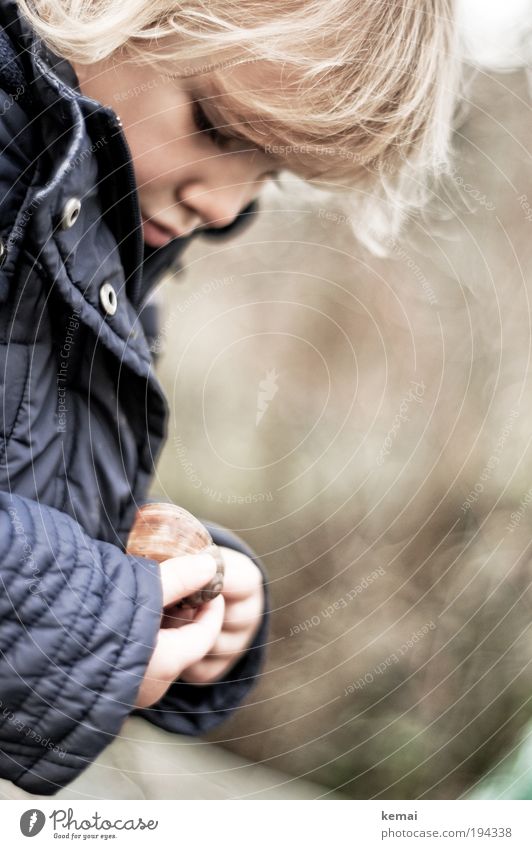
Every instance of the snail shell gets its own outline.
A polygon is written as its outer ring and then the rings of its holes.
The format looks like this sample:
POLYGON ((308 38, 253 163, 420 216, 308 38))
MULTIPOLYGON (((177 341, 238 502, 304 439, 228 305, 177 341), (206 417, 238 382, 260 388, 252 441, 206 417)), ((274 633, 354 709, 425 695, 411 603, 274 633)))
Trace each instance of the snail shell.
POLYGON ((160 563, 165 560, 185 554, 207 553, 213 556, 217 565, 217 571, 213 578, 205 587, 182 600, 175 606, 195 608, 216 597, 223 589, 224 564, 220 551, 213 541, 208 531, 202 523, 188 511, 174 504, 162 502, 145 504, 137 512, 127 543, 126 550, 128 554, 150 558, 160 563))

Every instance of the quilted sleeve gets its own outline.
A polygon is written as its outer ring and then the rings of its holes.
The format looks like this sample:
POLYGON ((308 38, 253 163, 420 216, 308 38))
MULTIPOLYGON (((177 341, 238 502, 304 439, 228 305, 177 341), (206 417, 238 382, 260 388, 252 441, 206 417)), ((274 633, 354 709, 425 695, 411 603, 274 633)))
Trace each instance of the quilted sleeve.
POLYGON ((265 601, 265 608, 259 629, 249 649, 224 678, 213 684, 205 685, 191 684, 178 680, 173 683, 162 698, 149 708, 138 709, 133 712, 142 716, 165 730, 195 736, 203 734, 225 721, 246 697, 256 683, 265 661, 270 614, 270 599, 265 568, 261 561, 247 544, 231 531, 202 519, 203 524, 207 527, 215 543, 242 552, 250 557, 262 572, 265 601))
POLYGON ((129 557, 113 545, 89 538, 78 523, 64 513, 22 497, 0 492, 0 775, 33 794, 52 795, 76 778, 116 736, 125 718, 131 713, 144 672, 153 651, 161 620, 162 590, 159 567, 153 560, 129 557))

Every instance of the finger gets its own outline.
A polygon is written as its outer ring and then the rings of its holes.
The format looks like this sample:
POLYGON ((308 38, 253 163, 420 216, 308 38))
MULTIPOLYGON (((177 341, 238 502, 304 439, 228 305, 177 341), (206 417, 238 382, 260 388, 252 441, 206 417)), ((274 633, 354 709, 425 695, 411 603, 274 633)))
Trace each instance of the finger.
POLYGON ((161 625, 162 628, 178 628, 194 620, 196 616, 197 610, 196 608, 181 607, 177 605, 171 605, 164 610, 161 625))
POLYGON ((171 669, 173 678, 178 677, 185 668, 200 661, 213 647, 220 633, 223 621, 225 607, 223 598, 221 595, 203 605, 193 622, 188 623, 177 629, 172 628, 162 629, 160 633, 165 641, 165 645, 171 650, 169 655, 173 660, 171 669))
POLYGON ((247 632, 233 633, 221 633, 216 640, 214 645, 204 658, 204 660, 210 659, 215 660, 227 660, 227 657, 241 653, 248 649, 251 644, 254 635, 254 631, 250 628, 247 632))
POLYGON ((198 663, 183 671, 182 675, 182 679, 188 683, 201 684, 206 684, 213 683, 225 677, 236 664, 240 656, 239 653, 231 657, 227 657, 223 659, 207 657, 198 663))
POLYGON ((237 663, 253 643, 259 627, 254 627, 238 634, 221 632, 210 652, 200 661, 183 670, 181 678, 189 683, 202 684, 213 683, 226 675, 237 663))
POLYGON ((232 602, 226 599, 226 603, 223 630, 225 632, 240 632, 247 629, 254 623, 260 620, 264 608, 262 595, 258 593, 242 601, 232 602))
POLYGON ((259 587, 262 583, 262 575, 259 569, 253 561, 246 555, 232 549, 221 547, 220 548, 224 562, 224 579, 223 594, 229 600, 238 600, 246 598, 256 592, 259 587))
POLYGON ((206 585, 214 576, 216 572, 216 562, 211 555, 204 553, 188 554, 166 560, 160 564, 163 593, 163 608, 182 599, 206 585))

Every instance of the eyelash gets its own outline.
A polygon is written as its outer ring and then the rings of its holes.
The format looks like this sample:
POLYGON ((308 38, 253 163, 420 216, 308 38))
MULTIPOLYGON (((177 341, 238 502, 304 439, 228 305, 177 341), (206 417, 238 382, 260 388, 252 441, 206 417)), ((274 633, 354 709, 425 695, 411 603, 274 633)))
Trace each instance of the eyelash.
MULTIPOLYGON (((224 135, 215 127, 212 124, 207 117, 201 105, 199 100, 194 100, 192 103, 193 121, 198 131, 207 135, 218 147, 223 148, 229 146, 231 142, 238 141, 242 142, 242 139, 236 136, 230 136, 224 135)), ((271 179, 277 182, 279 181, 278 170, 270 172, 271 179)))
POLYGON ((195 125, 199 131, 206 134, 216 144, 222 147, 232 141, 234 137, 225 136, 210 122, 201 106, 200 102, 196 100, 193 103, 193 116, 195 125))

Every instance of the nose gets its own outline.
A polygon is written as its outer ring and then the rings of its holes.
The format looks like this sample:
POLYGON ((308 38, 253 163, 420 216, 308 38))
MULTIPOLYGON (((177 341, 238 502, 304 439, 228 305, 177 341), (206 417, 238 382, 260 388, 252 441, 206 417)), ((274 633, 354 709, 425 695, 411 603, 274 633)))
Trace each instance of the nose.
POLYGON ((188 209, 192 213, 200 218, 205 225, 220 229, 233 223, 243 208, 258 196, 263 181, 258 183, 210 188, 204 183, 198 182, 190 183, 180 191, 180 204, 188 209))

